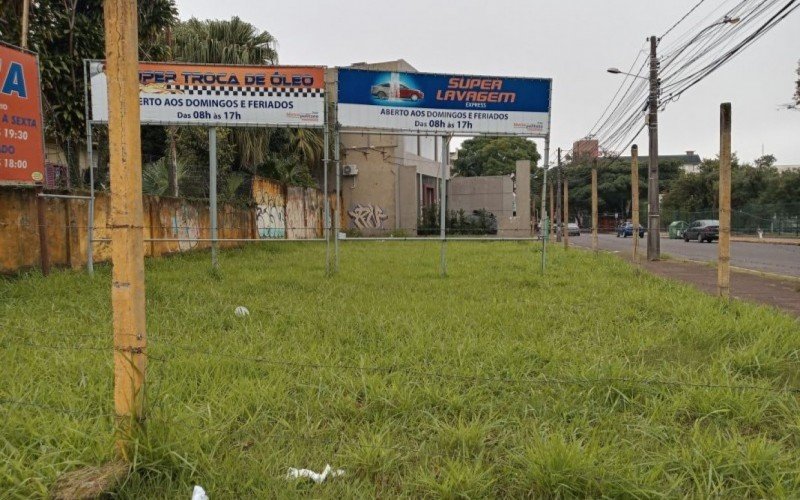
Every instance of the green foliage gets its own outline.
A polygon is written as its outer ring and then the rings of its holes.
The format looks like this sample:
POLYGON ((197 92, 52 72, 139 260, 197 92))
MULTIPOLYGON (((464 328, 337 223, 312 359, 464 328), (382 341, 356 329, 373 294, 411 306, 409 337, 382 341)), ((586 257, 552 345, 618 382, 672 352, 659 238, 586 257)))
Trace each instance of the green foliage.
MULTIPOLYGON (((221 274, 211 275, 207 251, 147 260, 147 431, 135 448, 135 470, 112 496, 116 498, 189 498, 193 485, 200 483, 213 498, 420 498, 794 498, 800 496, 800 399, 787 389, 800 386, 800 336, 796 319, 765 307, 719 300, 688 286, 638 272, 619 258, 551 247, 546 277, 537 271, 529 243, 448 243, 449 278, 438 276, 439 241, 403 243, 351 242, 343 245, 339 276, 324 279, 325 244, 275 242, 220 252, 221 274), (321 470, 327 462, 347 473, 322 484, 284 479, 289 466, 321 470), (239 304, 248 307, 251 316, 238 319, 232 312, 239 304)), ((0 490, 4 498, 43 498, 61 473, 114 458, 113 361, 110 266, 97 266, 95 278, 69 270, 0 279, 0 443, 0 490)))
MULTIPOLYGON (((732 187, 731 204, 733 210, 742 209, 750 205, 768 205, 787 206, 796 204, 800 198, 800 172, 790 171, 779 172, 773 165, 776 161, 774 155, 765 155, 755 160, 755 166, 740 163, 735 154, 732 159, 731 178, 732 187)), ((683 173, 668 186, 664 195, 663 208, 668 215, 672 211, 700 211, 718 206, 719 159, 704 159, 697 173, 683 173)))
POLYGON ((530 160, 533 174, 540 157, 536 145, 533 141, 517 137, 477 137, 464 142, 458 152, 458 158, 454 161, 453 171, 459 175, 466 176, 477 176, 506 175, 516 172, 516 160, 530 160))
MULTIPOLYGON (((144 193, 159 196, 169 196, 169 165, 167 157, 164 157, 156 161, 144 165, 142 171, 142 189, 144 193)), ((186 176, 188 170, 183 164, 179 163, 177 171, 178 175, 178 181, 181 182, 186 176)))
MULTIPOLYGON (((598 163, 598 209, 600 213, 615 213, 626 214, 630 212, 631 189, 631 170, 630 163, 621 161, 605 161, 601 159, 598 163)), ((570 212, 581 218, 591 213, 591 164, 585 163, 577 163, 564 166, 564 175, 569 179, 570 212)), ((662 191, 667 189, 674 179, 679 178, 681 171, 680 164, 673 162, 659 162, 659 182, 662 191)), ((648 167, 646 163, 640 161, 639 167, 640 192, 642 197, 646 198, 648 167)), ((548 177, 548 184, 556 182, 556 175, 555 170, 551 170, 548 177)))
MULTIPOLYGON (((83 71, 82 60, 87 58, 104 59, 104 37, 103 4, 102 0, 40 0, 31 3, 29 29, 29 48, 39 54, 42 81, 43 103, 47 137, 60 145, 65 152, 71 167, 73 180, 80 186, 82 180, 78 174, 78 151, 85 149, 85 119, 83 71)), ((140 47, 147 51, 141 55, 162 54, 164 49, 159 47, 161 33, 175 22, 177 13, 173 0, 139 0, 139 23, 140 47)), ((0 39, 18 46, 21 14, 20 2, 5 0, 0 11, 0 39)))
POLYGON ((173 53, 175 60, 199 63, 228 64, 251 64, 255 65, 276 64, 278 60, 276 39, 266 31, 260 31, 253 25, 235 16, 228 20, 199 20, 195 18, 182 22, 175 27, 173 53))
MULTIPOLYGON (((498 227, 497 219, 492 213, 484 209, 477 210, 470 215, 462 209, 457 211, 449 210, 446 214, 446 231, 448 235, 470 235, 474 236, 496 234, 498 227)), ((438 204, 431 204, 423 208, 422 213, 418 220, 417 234, 422 235, 439 235, 441 226, 440 221, 441 216, 438 204)))
POLYGON ((798 67, 797 71, 798 79, 796 82, 796 87, 795 89, 794 98, 796 106, 800 107, 800 62, 798 62, 798 67))

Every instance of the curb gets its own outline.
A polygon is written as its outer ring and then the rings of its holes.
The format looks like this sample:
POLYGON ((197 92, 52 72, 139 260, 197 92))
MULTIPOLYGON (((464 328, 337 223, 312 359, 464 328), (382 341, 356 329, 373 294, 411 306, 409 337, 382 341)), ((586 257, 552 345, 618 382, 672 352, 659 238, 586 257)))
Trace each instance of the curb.
POLYGON ((731 242, 753 243, 768 244, 775 245, 796 246, 800 246, 800 241, 795 240, 791 240, 783 241, 773 239, 769 240, 747 239, 731 238, 731 242))
MULTIPOLYGON (((734 266, 729 266, 732 271, 744 274, 749 274, 767 278, 798 283, 800 283, 800 277, 791 276, 750 269, 734 266)), ((690 263, 704 265, 710 265, 716 269, 717 266, 715 261, 703 261, 670 256, 668 260, 679 262, 690 263)))

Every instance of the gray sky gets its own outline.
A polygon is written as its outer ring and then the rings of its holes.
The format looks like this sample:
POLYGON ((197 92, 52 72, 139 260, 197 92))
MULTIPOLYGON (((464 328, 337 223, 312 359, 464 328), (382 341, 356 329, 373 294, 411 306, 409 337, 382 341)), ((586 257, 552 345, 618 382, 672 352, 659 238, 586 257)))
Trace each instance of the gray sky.
MULTIPOLYGON (((421 71, 432 72, 541 77, 553 78, 552 147, 570 148, 574 140, 587 134, 620 84, 621 76, 605 73, 608 67, 628 68, 650 34, 660 35, 694 5, 698 0, 570 0, 566 1, 504 0, 405 0, 393 4, 368 0, 332 0, 259 2, 251 0, 177 0, 181 18, 227 18, 236 15, 277 37, 281 64, 344 65, 362 61, 371 62, 403 58, 421 71)), ((795 12, 751 47, 675 101, 660 116, 660 153, 672 155, 693 149, 706 158, 716 155, 719 147, 719 103, 730 100, 733 112, 733 148, 742 160, 752 161, 764 151, 776 155, 780 164, 800 164, 800 111, 778 110, 779 104, 791 102, 800 50, 800 11, 795 12)), ((661 42, 665 49, 684 33, 678 31, 661 42)), ((709 0, 701 8, 731 5, 724 0, 709 0)), ((637 139, 640 149, 646 151, 647 139, 645 133, 637 139)))

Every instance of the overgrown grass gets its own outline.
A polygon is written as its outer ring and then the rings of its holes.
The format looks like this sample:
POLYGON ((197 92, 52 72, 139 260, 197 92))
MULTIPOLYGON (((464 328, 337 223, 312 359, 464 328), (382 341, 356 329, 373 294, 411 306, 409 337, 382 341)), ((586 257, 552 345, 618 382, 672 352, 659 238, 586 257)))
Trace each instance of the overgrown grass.
MULTIPOLYGON (((734 302, 726 304, 681 285, 637 272, 617 257, 552 247, 547 275, 538 272, 539 254, 527 243, 449 243, 449 278, 438 277, 438 244, 413 242, 344 242, 339 276, 324 278, 324 247, 316 244, 273 244, 223 252, 221 274, 209 273, 209 255, 200 253, 148 261, 147 292, 149 350, 147 434, 138 445, 135 469, 118 491, 120 498, 188 498, 193 484, 202 484, 213 498, 423 496, 440 497, 673 497, 677 496, 774 497, 800 495, 800 403, 788 387, 800 387, 800 327, 795 319, 767 308, 734 302), (289 466, 321 470, 327 462, 348 474, 320 485, 283 479, 289 466), (238 304, 248 307, 252 315, 239 319, 232 313, 238 304)), ((110 270, 102 266, 93 280, 81 273, 58 272, 46 279, 35 274, 0 281, 0 497, 44 496, 60 473, 113 459, 110 270)))

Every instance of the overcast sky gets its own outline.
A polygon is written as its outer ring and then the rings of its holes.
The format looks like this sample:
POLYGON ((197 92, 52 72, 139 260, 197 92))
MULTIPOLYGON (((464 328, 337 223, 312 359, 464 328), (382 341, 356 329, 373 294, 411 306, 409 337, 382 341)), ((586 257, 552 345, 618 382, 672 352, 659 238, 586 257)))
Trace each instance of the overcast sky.
MULTIPOLYGON (((605 70, 613 65, 627 70, 649 35, 660 35, 694 5, 698 0, 547 0, 405 0, 397 2, 377 2, 373 0, 254 1, 250 0, 177 0, 181 18, 227 18, 236 15, 275 36, 279 43, 280 63, 337 66, 363 61, 374 62, 403 58, 420 71, 470 74, 549 77, 553 79, 552 147, 570 148, 574 140, 587 134, 617 89, 621 76, 608 74, 605 70)), ((703 158, 716 156, 719 146, 719 103, 732 102, 733 118, 733 148, 742 160, 752 161, 764 151, 776 155, 780 164, 800 164, 800 111, 778 110, 779 104, 791 102, 800 50, 800 11, 794 13, 759 41, 674 102, 660 116, 660 154, 676 154, 695 149, 703 158)), ((646 151, 647 139, 644 133, 636 142, 646 151)), ((661 42, 665 48, 674 41, 669 35, 661 42)), ((706 0, 710 8, 724 0, 706 0)))

